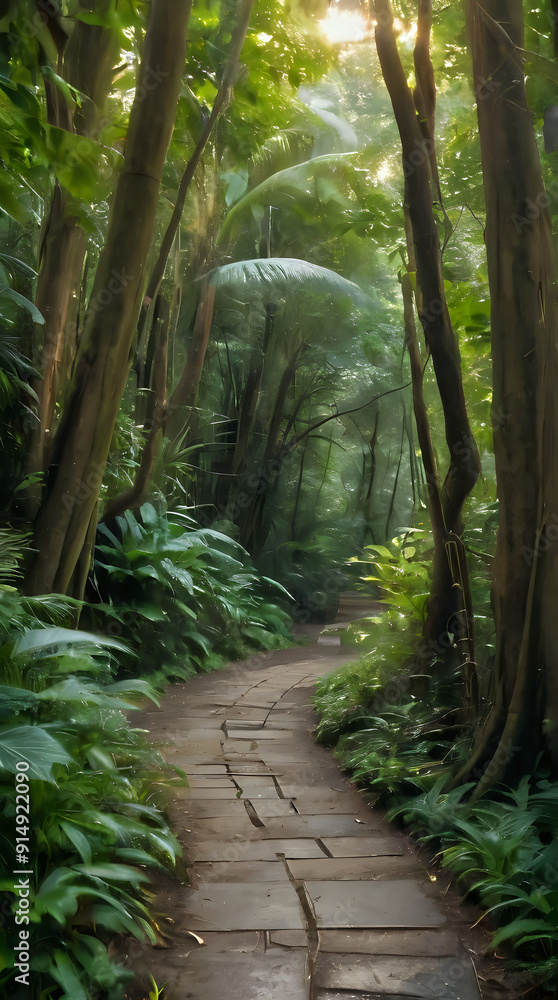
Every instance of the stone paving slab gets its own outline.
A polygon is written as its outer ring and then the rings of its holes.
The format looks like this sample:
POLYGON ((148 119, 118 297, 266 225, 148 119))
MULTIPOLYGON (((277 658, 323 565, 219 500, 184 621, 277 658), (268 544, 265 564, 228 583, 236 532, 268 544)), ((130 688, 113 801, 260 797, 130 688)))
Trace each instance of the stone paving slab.
POLYGON ((247 798, 254 801, 258 800, 265 801, 265 800, 277 802, 291 802, 291 799, 279 798, 276 790, 275 785, 254 787, 250 783, 242 781, 242 776, 238 776, 237 779, 239 785, 242 790, 241 798, 247 798))
POLYGON ((342 784, 331 785, 324 781, 316 781, 312 784, 307 784, 296 781, 288 774, 283 777, 278 779, 281 790, 285 798, 299 798, 303 800, 307 800, 318 799, 335 795, 338 799, 339 793, 343 793, 343 801, 346 801, 345 795, 349 795, 349 801, 354 801, 351 797, 358 798, 358 794, 352 786, 348 782, 345 786, 342 784))
POLYGON ((246 822, 247 816, 243 801, 235 798, 219 799, 202 799, 189 797, 181 800, 187 808, 183 808, 182 815, 191 817, 193 823, 198 818, 208 818, 215 819, 220 817, 227 818, 233 817, 246 822))
POLYGON ((356 822, 354 815, 332 814, 331 815, 295 816, 282 819, 270 819, 260 833, 262 837, 301 837, 305 836, 316 837, 337 837, 358 838, 367 827, 363 824, 359 826, 356 822))
POLYGON ((468 958, 396 957, 377 957, 357 955, 336 956, 322 955, 318 958, 316 977, 316 987, 328 989, 366 991, 377 994, 381 997, 393 996, 425 1000, 437 997, 447 1000, 476 1000, 479 995, 477 979, 471 962, 468 958))
POLYGON ((274 861, 279 853, 290 859, 301 858, 315 858, 324 857, 324 853, 315 840, 307 838, 291 838, 287 840, 271 840, 242 839, 226 841, 220 841, 208 839, 201 842, 192 841, 187 843, 186 849, 188 858, 192 862, 205 861, 238 861, 242 860, 259 861, 274 861))
POLYGON ((346 880, 341 882, 304 880, 304 885, 313 905, 318 927, 365 927, 391 928, 395 927, 426 928, 442 926, 447 920, 428 893, 428 884, 425 891, 421 885, 412 879, 393 881, 356 881, 346 880))
POLYGON ((324 815, 333 813, 346 814, 349 808, 353 807, 355 817, 361 818, 366 824, 369 820, 370 814, 369 808, 365 802, 356 798, 354 802, 346 802, 344 798, 339 796, 339 794, 332 792, 331 798, 319 797, 306 799, 301 795, 295 795, 290 800, 294 801, 297 811, 303 816, 320 815, 324 815))
POLYGON ((273 818, 282 818, 288 816, 296 816, 297 814, 291 800, 275 798, 260 798, 249 796, 242 796, 252 802, 258 816, 266 824, 273 818))
POLYGON ((275 952, 232 953, 228 952, 207 954, 203 946, 189 955, 182 974, 175 980, 173 995, 190 1000, 268 1000, 307 1000, 308 993, 305 950, 283 954, 275 952))
POLYGON ((391 838, 374 835, 375 836, 333 837, 325 836, 321 838, 323 845, 332 857, 340 858, 363 857, 371 857, 385 855, 395 856, 405 854, 404 844, 396 838, 391 838))
POLYGON ((278 882, 252 882, 241 884, 223 882, 210 883, 186 891, 185 906, 185 920, 191 930, 203 934, 204 929, 217 930, 260 930, 281 928, 296 929, 304 927, 303 914, 297 895, 293 891, 291 885, 278 882))
POLYGON ((190 797, 197 802, 201 802, 209 800, 225 800, 237 798, 238 789, 230 780, 227 785, 222 785, 210 787, 197 784, 195 785, 190 782, 190 797))
MULTIPOLYGON (((318 936, 320 953, 341 955, 348 954, 354 956, 359 954, 389 956, 447 957, 459 954, 460 950, 459 938, 455 932, 446 930, 420 930, 412 929, 381 930, 365 928, 367 929, 319 929, 318 936)), ((278 930, 269 932, 268 947, 302 947, 304 931, 292 930, 278 930)))
MULTIPOLYGON (((286 868, 282 861, 247 861, 207 863, 197 863, 190 872, 193 885, 199 877, 205 882, 223 882, 234 883, 257 882, 288 882, 289 878, 286 868)), ((306 944, 306 932, 304 936, 304 947, 306 944)))
POLYGON ((236 740, 240 741, 253 740, 259 741, 264 740, 273 740, 278 742, 277 732, 282 733, 281 746, 290 742, 283 737, 292 731, 288 730, 276 730, 275 728, 261 729, 253 729, 249 728, 245 729, 238 728, 232 729, 227 728, 227 738, 230 740, 236 740))
POLYGON ((294 860, 288 864, 294 879, 323 881, 330 879, 335 881, 340 880, 376 880, 384 878, 408 878, 410 873, 423 876, 425 868, 412 857, 390 857, 328 858, 294 860))
MULTIPOLYGON (((394 956, 442 957, 460 954, 460 943, 456 932, 444 929, 428 930, 406 929, 367 929, 322 929, 319 933, 320 951, 324 953, 394 956)), ((276 932, 277 936, 293 932, 276 932)))

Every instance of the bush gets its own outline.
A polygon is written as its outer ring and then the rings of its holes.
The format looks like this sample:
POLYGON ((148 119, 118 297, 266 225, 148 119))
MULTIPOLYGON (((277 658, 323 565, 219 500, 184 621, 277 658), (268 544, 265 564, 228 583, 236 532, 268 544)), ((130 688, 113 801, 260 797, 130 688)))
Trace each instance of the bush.
POLYGON ((198 670, 213 669, 227 659, 239 658, 258 649, 276 648, 292 643, 289 628, 290 618, 269 596, 288 595, 278 584, 257 574, 245 550, 225 533, 197 526, 191 518, 180 511, 167 515, 158 513, 152 505, 146 504, 140 509, 140 521, 129 511, 117 519, 114 530, 103 524, 99 526, 95 560, 95 586, 97 593, 105 603, 94 612, 96 625, 101 623, 103 613, 110 612, 109 631, 127 634, 137 653, 139 673, 165 680, 186 678, 198 670))
POLYGON ((14 948, 20 929, 29 931, 33 993, 45 1000, 88 1000, 93 997, 120 1000, 125 982, 134 976, 111 958, 106 946, 116 933, 156 939, 149 914, 148 867, 173 864, 181 850, 154 798, 154 780, 176 772, 147 746, 142 732, 131 727, 125 714, 154 692, 144 680, 114 681, 117 656, 131 654, 121 641, 64 628, 75 614, 76 603, 60 597, 23 599, 11 586, 0 587, 0 799, 4 820, 0 841, 0 857, 7 931, 0 948, 0 992, 15 999, 29 996, 29 987, 15 978, 22 972, 14 967, 14 948), (30 871, 32 891, 29 910, 15 889, 18 877, 6 875, 17 867, 30 871), (28 788, 31 813, 25 811, 28 788))

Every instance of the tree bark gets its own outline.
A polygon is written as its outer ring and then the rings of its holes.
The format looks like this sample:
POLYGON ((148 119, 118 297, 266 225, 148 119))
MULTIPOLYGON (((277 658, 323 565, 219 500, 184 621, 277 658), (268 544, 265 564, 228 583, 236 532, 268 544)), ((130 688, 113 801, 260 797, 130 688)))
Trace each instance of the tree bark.
MULTIPOLYGON (((87 244, 86 238, 79 220, 81 207, 57 181, 43 227, 39 253, 39 273, 35 301, 45 320, 41 331, 42 343, 40 364, 42 379, 33 386, 39 398, 39 428, 31 446, 30 469, 35 471, 48 465, 50 437, 57 399, 70 377, 77 345, 76 330, 73 326, 72 300, 76 298, 80 284, 87 244)), ((111 82, 111 72, 118 53, 117 39, 109 29, 77 20, 68 40, 60 40, 57 72, 83 95, 82 107, 72 106, 56 84, 46 75, 44 81, 49 124, 86 137, 94 132, 103 110, 111 82)), ((81 10, 99 9, 102 5, 80 0, 81 10)))
POLYGON ((137 88, 131 116, 123 166, 119 176, 110 215, 106 242, 100 257, 78 353, 73 381, 55 443, 47 487, 47 494, 35 522, 35 542, 38 553, 27 580, 28 593, 66 592, 70 587, 99 494, 110 442, 130 365, 130 353, 143 294, 144 268, 153 232, 163 168, 172 133, 186 51, 186 37, 191 0, 152 0, 137 88))
POLYGON ((552 234, 539 154, 525 91, 525 80, 519 48, 523 48, 523 14, 521 0, 469 0, 468 11, 486 204, 486 241, 491 300, 494 447, 499 505, 499 524, 493 570, 492 600, 496 631, 492 709, 472 757, 452 783, 478 777, 476 796, 500 780, 511 783, 534 764, 538 751, 548 748, 555 770, 558 764, 558 634, 555 621, 558 598, 558 564, 555 540, 558 536, 558 432, 555 396, 558 379, 558 303, 552 234))
MULTIPOLYGON (((444 414, 446 441, 450 457, 450 465, 441 490, 443 529, 434 519, 433 528, 435 546, 432 583, 419 665, 425 669, 448 648, 450 633, 455 633, 463 618, 464 596, 452 557, 452 543, 462 532, 461 516, 464 504, 479 475, 480 461, 475 441, 470 428, 463 389, 459 348, 446 303, 443 279, 441 249, 433 207, 433 189, 437 184, 434 139, 435 91, 433 72, 429 54, 431 7, 430 0, 419 0, 419 18, 415 62, 417 82, 416 104, 398 54, 390 0, 376 0, 376 41, 378 56, 400 134, 405 182, 405 208, 409 222, 409 259, 416 267, 416 301, 427 347, 431 354, 444 414)), ((430 483, 431 505, 435 499, 436 485, 430 483)))

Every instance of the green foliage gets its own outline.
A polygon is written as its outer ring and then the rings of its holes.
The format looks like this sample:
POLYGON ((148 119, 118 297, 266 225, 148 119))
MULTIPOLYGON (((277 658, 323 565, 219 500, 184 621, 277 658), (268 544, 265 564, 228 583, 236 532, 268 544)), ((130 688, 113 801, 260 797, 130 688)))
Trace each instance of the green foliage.
POLYGON ((491 943, 495 947, 504 942, 513 945, 517 965, 542 978, 547 988, 556 988, 558 980, 558 892, 555 887, 558 868, 558 785, 536 774, 522 779, 517 789, 501 789, 473 804, 467 801, 467 793, 473 785, 465 785, 449 793, 443 791, 444 778, 440 779, 429 791, 401 803, 390 812, 391 818, 400 817, 425 839, 441 845, 441 860, 485 907, 487 916, 499 925, 491 943))
POLYGON ((99 526, 95 568, 96 587, 102 598, 110 604, 111 630, 114 634, 114 620, 124 626, 138 653, 140 673, 183 679, 198 670, 210 669, 222 663, 222 657, 237 658, 256 649, 280 646, 290 641, 287 616, 267 595, 279 596, 282 591, 277 584, 259 577, 241 546, 230 537, 213 529, 201 528, 185 513, 159 514, 151 504, 144 504, 140 511, 141 522, 129 511, 118 519, 113 531, 105 523, 99 526))
POLYGON ((328 746, 336 743, 341 735, 352 730, 365 728, 371 715, 375 704, 394 705, 407 699, 409 688, 407 664, 417 637, 402 616, 398 620, 379 614, 350 624, 355 641, 366 641, 367 649, 356 662, 345 665, 333 673, 319 679, 313 703, 320 718, 317 729, 317 738, 328 746))
MULTIPOLYGON (((372 584, 377 590, 377 599, 391 610, 391 618, 404 616, 410 623, 423 621, 430 588, 430 561, 432 553, 432 542, 430 532, 420 528, 405 528, 385 545, 365 545, 363 557, 357 558, 352 557, 350 561, 357 564, 361 570, 363 566, 371 565, 372 573, 361 576, 361 586, 372 584)), ((366 637, 362 630, 362 623, 357 621, 350 624, 347 635, 361 641, 366 637)))
MULTIPOLYGON (((120 640, 65 628, 75 613, 77 602, 57 597, 30 599, 21 597, 12 587, 0 588, 0 799, 4 819, 0 842, 0 863, 4 874, 0 886, 10 918, 1 950, 0 989, 15 1000, 27 992, 15 982, 13 946, 19 899, 9 874, 16 866, 32 869, 32 893, 29 923, 33 985, 43 997, 119 1000, 131 973, 110 958, 107 947, 113 934, 129 934, 156 940, 150 916, 147 867, 174 864, 181 851, 157 803, 161 780, 175 772, 146 743, 142 732, 131 727, 126 714, 155 693, 144 680, 113 681, 117 658, 129 650, 120 640), (31 805, 31 816, 16 813, 16 768, 26 764, 31 805), (22 847, 14 854, 16 828, 22 847)), ((17 569, 20 539, 7 537, 0 551, 0 579, 17 569)))

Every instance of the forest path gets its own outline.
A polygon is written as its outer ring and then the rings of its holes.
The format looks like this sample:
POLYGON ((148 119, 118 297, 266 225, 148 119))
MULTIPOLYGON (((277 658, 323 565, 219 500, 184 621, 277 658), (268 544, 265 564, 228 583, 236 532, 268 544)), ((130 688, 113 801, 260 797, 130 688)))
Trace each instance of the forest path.
POLYGON ((148 970, 169 1000, 413 1000, 477 1000, 481 997, 474 966, 463 941, 471 945, 470 913, 462 912, 428 871, 411 840, 387 822, 381 811, 372 809, 339 768, 331 752, 316 744, 311 733, 316 721, 310 702, 316 679, 355 655, 315 628, 315 645, 258 655, 210 675, 197 675, 186 684, 172 685, 159 708, 142 713, 140 724, 165 743, 164 755, 187 773, 190 789, 179 789, 169 811, 189 863, 190 887, 164 878, 154 904, 161 917, 166 947, 130 950, 129 962, 139 975, 148 970))

